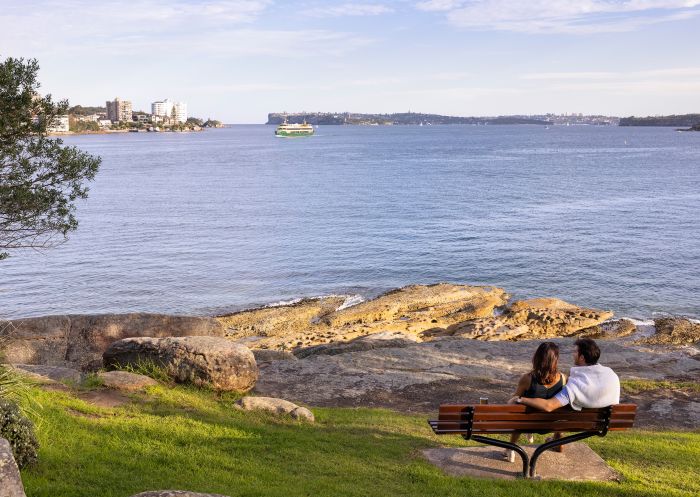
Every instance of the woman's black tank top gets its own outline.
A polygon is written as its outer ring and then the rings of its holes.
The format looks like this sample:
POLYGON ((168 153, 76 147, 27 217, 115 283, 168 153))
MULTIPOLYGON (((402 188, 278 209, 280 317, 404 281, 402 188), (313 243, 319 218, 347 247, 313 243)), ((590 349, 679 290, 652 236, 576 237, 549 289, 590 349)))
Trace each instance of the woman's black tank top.
POLYGON ((563 387, 563 375, 560 374, 560 377, 556 384, 548 388, 537 381, 534 374, 531 374, 531 382, 529 388, 524 392, 523 397, 530 398, 536 398, 549 399, 555 396, 563 387))

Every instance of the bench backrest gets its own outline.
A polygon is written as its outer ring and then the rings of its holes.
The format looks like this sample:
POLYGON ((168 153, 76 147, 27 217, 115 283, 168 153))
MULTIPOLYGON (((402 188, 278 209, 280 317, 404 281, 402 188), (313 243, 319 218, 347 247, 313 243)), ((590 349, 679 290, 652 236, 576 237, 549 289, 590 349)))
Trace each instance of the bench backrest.
POLYGON ((438 421, 429 422, 436 434, 493 434, 518 432, 574 432, 595 431, 603 434, 610 430, 624 430, 633 426, 637 406, 633 404, 618 404, 605 408, 576 411, 567 406, 548 413, 535 410, 522 405, 506 404, 478 405, 446 404, 440 406, 438 421))

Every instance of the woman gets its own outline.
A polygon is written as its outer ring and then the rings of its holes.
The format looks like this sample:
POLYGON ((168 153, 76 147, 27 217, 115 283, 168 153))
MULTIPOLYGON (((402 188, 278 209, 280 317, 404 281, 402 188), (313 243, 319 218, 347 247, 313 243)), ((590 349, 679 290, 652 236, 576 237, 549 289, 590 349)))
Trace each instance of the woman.
MULTIPOLYGON (((552 342, 543 342, 538 347, 532 359, 532 370, 521 376, 514 397, 540 398, 547 399, 553 397, 562 389, 566 382, 566 376, 558 370, 559 349, 558 345, 552 342)), ((515 453, 511 450, 507 450, 504 458, 511 462, 515 462, 515 453)), ((517 443, 520 433, 516 432, 511 435, 511 443, 517 443)), ((560 434, 555 433, 555 438, 559 438, 560 434)), ((533 435, 528 435, 531 443, 533 435)))

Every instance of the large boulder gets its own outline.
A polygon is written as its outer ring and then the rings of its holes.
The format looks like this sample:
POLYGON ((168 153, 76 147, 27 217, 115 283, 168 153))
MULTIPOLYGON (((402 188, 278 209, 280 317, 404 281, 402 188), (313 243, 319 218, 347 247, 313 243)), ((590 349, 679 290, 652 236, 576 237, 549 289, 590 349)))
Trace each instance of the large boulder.
POLYGON ((0 322, 0 327, 8 342, 4 351, 5 361, 12 363, 66 366, 86 370, 93 370, 99 368, 103 352, 115 341, 130 337, 201 336, 223 336, 224 330, 221 324, 213 318, 142 313, 124 314, 80 315, 50 316, 0 322))
POLYGON ((253 353, 246 347, 223 338, 202 336, 195 337, 129 338, 114 342, 103 354, 104 366, 109 367, 137 366, 144 362, 151 362, 164 368, 168 375, 178 382, 210 387, 222 391, 246 392, 253 388, 258 376, 258 369, 253 353))
POLYGON ((283 399, 268 397, 256 397, 248 396, 239 400, 234 406, 238 409, 248 411, 263 411, 278 415, 289 415, 294 419, 303 420, 311 422, 315 421, 313 413, 308 409, 283 399))
POLYGON ((18 468, 13 455, 12 449, 9 442, 5 438, 0 438, 0 497, 26 497, 18 468))

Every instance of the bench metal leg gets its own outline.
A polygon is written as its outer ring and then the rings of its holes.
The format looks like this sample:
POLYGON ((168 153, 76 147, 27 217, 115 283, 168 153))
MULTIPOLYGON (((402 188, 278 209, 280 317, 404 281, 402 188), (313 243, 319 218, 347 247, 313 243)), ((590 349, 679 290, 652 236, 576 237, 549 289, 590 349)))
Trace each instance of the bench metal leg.
MULTIPOLYGON (((504 441, 477 435, 471 437, 472 440, 482 443, 503 448, 512 450, 519 454, 522 460, 523 467, 522 471, 522 475, 524 478, 528 478, 528 472, 530 465, 530 459, 527 453, 523 448, 516 444, 504 441)), ((464 435, 463 436, 467 441, 471 438, 464 435)))
POLYGON ((547 442, 537 447, 532 456, 529 469, 529 477, 533 479, 536 475, 536 463, 541 454, 546 451, 566 444, 585 439, 600 434, 597 432, 583 432, 572 435, 547 442))

